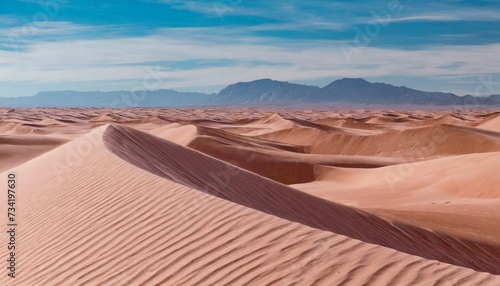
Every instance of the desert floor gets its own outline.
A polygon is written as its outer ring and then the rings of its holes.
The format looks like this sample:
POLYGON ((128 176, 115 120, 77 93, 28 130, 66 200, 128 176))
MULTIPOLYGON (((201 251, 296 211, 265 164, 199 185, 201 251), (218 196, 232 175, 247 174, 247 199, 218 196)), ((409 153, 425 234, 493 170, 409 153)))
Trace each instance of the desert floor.
POLYGON ((500 111, 440 111, 301 110, 241 108, 160 109, 156 108, 106 109, 5 109, 0 109, 0 182, 1 261, 0 285, 336 285, 500 285, 500 111), (7 175, 16 173, 17 270, 15 279, 7 277, 7 175))

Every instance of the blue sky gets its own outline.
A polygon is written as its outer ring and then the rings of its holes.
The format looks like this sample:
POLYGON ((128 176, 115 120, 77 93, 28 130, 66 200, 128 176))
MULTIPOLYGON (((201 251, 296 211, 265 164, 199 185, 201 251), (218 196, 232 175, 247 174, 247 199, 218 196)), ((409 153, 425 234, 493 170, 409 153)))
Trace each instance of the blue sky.
POLYGON ((428 2, 405 0, 363 1, 233 0, 196 1, 159 0, 1 0, 0 5, 0 96, 27 96, 46 90, 122 90, 163 88, 205 92, 216 92, 230 83, 266 78, 323 86, 336 79, 344 77, 361 77, 371 81, 380 81, 424 90, 449 91, 459 94, 486 95, 500 92, 500 0, 467 1, 453 0, 428 2))

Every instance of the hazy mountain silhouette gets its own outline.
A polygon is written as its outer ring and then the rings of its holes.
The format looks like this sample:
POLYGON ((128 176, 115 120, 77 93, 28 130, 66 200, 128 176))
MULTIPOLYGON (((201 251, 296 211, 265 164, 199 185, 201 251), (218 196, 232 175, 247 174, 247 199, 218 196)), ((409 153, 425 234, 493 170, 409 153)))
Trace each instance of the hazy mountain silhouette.
POLYGON ((41 92, 34 96, 11 98, 0 97, 0 106, 11 107, 170 107, 241 105, 281 105, 337 103, 371 105, 421 105, 442 106, 461 105, 475 106, 500 105, 500 95, 493 95, 489 97, 458 96, 452 93, 420 91, 402 86, 398 86, 382 83, 372 83, 360 78, 344 78, 334 81, 323 88, 267 79, 262 79, 249 82, 241 82, 229 85, 216 94, 208 94, 192 92, 180 92, 173 90, 141 91, 133 92, 122 91, 102 92, 97 91, 93 92, 63 91, 41 92))
POLYGON ((282 104, 302 102, 309 102, 321 92, 321 88, 314 86, 300 85, 287 82, 276 81, 269 79, 263 79, 250 82, 241 82, 227 86, 216 95, 211 98, 211 102, 217 104, 247 104, 270 103, 277 103, 282 104))
POLYGON ((158 90, 156 91, 122 91, 102 92, 98 91, 92 92, 68 91, 59 91, 41 92, 34 96, 11 98, 4 98, 0 97, 0 106, 17 107, 115 107, 119 108, 124 107, 172 107, 189 106, 208 102, 210 95, 201 93, 187 92, 180 92, 172 90, 158 90))
POLYGON ((274 81, 267 79, 248 82, 237 83, 229 86, 211 98, 211 102, 218 104, 253 104, 257 103, 266 104, 311 103, 340 103, 363 104, 408 105, 474 105, 497 104, 500 102, 500 98, 485 98, 473 97, 469 95, 462 97, 452 93, 434 92, 426 92, 408 88, 403 86, 399 87, 383 83, 371 83, 363 79, 345 78, 334 81, 328 85, 322 88, 314 86, 299 85, 286 82, 274 81))

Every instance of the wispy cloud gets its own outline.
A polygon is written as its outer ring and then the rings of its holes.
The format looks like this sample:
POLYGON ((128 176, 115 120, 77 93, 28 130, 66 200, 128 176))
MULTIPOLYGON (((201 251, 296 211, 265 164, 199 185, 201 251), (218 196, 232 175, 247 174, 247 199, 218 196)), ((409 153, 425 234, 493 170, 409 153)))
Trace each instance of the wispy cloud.
POLYGON ((2 35, 9 35, 15 37, 27 37, 39 35, 61 35, 61 36, 70 34, 79 33, 83 30, 95 29, 96 27, 80 25, 65 21, 48 21, 44 22, 30 22, 23 25, 1 29, 2 35))
POLYGON ((8 26, 17 24, 20 22, 19 18, 13 15, 0 15, 0 25, 8 25, 8 26))
POLYGON ((409 16, 390 19, 388 22, 404 22, 423 21, 457 21, 458 19, 457 17, 449 15, 419 15, 415 16, 409 16))
POLYGON ((318 13, 318 11, 327 11, 339 6, 325 1, 317 1, 312 5, 302 1, 292 0, 284 2, 282 1, 264 1, 230 0, 197 1, 191 0, 182 1, 176 0, 157 0, 160 2, 169 5, 174 9, 185 10, 204 14, 213 17, 217 17, 222 20, 227 16, 250 16, 269 19, 273 21, 272 27, 285 30, 290 29, 294 29, 298 30, 305 29, 315 29, 340 30, 348 28, 345 22, 332 18, 330 13, 318 13), (314 9, 310 9, 313 5, 314 9))
POLYGON ((485 10, 470 10, 466 11, 459 11, 449 12, 445 14, 434 13, 426 14, 420 14, 393 18, 388 22, 418 22, 416 21, 425 22, 425 21, 432 22, 459 21, 496 21, 500 20, 500 16, 499 11, 485 10))
POLYGON ((128 28, 127 26, 116 26, 112 25, 102 26, 97 26, 81 25, 66 21, 49 21, 45 22, 29 22, 20 26, 0 27, 0 50, 21 50, 32 47, 32 44, 37 42, 42 43, 48 41, 64 41, 81 38, 95 37, 101 35, 107 35, 116 36, 121 31, 128 28))
POLYGON ((0 51, 0 81, 17 82, 21 81, 50 82, 75 82, 133 80, 142 78, 147 67, 158 66, 172 80, 167 80, 162 87, 169 88, 177 88, 193 86, 223 85, 236 81, 242 81, 265 77, 269 77, 281 80, 310 80, 320 78, 351 77, 376 77, 396 75, 405 76, 473 75, 497 73, 500 60, 496 57, 500 44, 477 46, 443 46, 425 50, 411 51, 367 47, 349 63, 345 59, 338 41, 316 41, 305 48, 303 44, 290 41, 271 43, 266 38, 252 37, 241 37, 229 42, 224 32, 214 28, 164 29, 148 36, 101 39, 45 41, 30 42, 24 51, 0 51), (182 61, 197 62, 210 61, 214 64, 209 66, 192 64, 183 68, 182 61), (217 61, 225 63, 217 66, 217 61), (190 37, 181 37, 187 33, 190 37))

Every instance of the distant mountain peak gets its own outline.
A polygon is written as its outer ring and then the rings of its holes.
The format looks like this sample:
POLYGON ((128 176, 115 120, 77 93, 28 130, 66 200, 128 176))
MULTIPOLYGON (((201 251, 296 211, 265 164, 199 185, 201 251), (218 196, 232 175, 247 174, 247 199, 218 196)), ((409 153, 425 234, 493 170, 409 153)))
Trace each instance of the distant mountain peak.
POLYGON ((361 78, 343 78, 336 80, 323 88, 327 88, 330 86, 336 86, 347 85, 351 86, 362 85, 366 85, 373 84, 361 78))
POLYGON ((216 95, 212 97, 211 101, 215 104, 227 104, 231 105, 246 104, 266 104, 268 103, 283 104, 298 102, 305 100, 316 92, 319 92, 320 88, 319 87, 309 86, 269 79, 260 79, 249 82, 241 82, 227 86, 216 95))
POLYGON ((362 83, 369 83, 369 82, 362 78, 342 78, 335 81, 341 82, 345 82, 362 83))
POLYGON ((268 78, 264 78, 262 79, 258 79, 253 81, 247 82, 250 83, 255 83, 270 82, 276 82, 278 81, 268 78))
MULTIPOLYGON (((372 83, 362 78, 339 78, 323 88, 275 80, 267 78, 247 82, 240 82, 229 85, 219 92, 211 95, 193 92, 180 92, 173 90, 166 90, 146 91, 146 97, 135 98, 130 91, 112 91, 108 92, 96 91, 85 92, 68 90, 52 92, 39 92, 36 96, 13 98, 0 98, 0 106, 11 107, 154 107, 202 106, 207 105, 260 105, 264 104, 273 105, 320 104, 330 104, 395 105, 436 105, 441 106, 500 105, 500 95, 493 95, 489 97, 475 97, 469 96, 461 97, 451 93, 421 91, 401 86, 396 86, 384 83, 372 83)), ((278 118, 273 115, 273 120, 278 118)))

